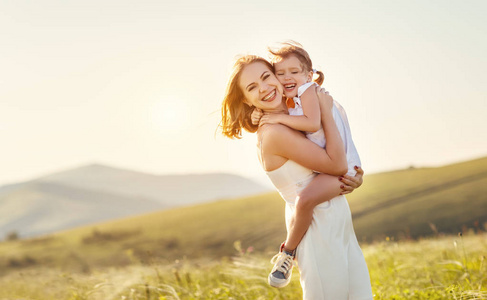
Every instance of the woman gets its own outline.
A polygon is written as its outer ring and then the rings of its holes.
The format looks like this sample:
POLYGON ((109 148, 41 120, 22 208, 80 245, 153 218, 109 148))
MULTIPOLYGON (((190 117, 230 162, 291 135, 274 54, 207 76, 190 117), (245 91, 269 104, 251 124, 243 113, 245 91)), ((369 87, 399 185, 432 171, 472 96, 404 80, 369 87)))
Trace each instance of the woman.
MULTIPOLYGON (((315 184, 320 176, 338 175, 345 174, 347 167, 342 143, 332 116, 331 109, 333 102, 330 96, 320 93, 320 106, 327 143, 327 149, 322 149, 309 140, 301 133, 279 124, 270 124, 257 128, 251 121, 251 113, 255 107, 267 113, 288 113, 283 98, 282 86, 274 75, 272 67, 265 59, 255 56, 244 56, 237 61, 229 81, 222 109, 222 121, 223 135, 240 138, 242 128, 252 132, 257 131, 262 166, 286 202, 286 224, 289 230, 292 225, 292 219, 297 206, 296 199, 301 200, 303 189, 313 182, 314 187, 310 192, 314 209, 311 225, 297 248, 296 257, 298 262, 304 299, 372 299, 369 277, 367 267, 353 230, 350 211, 345 197, 339 195, 341 183, 337 180, 336 187, 328 187, 324 194, 334 190, 337 196, 330 201, 319 204, 320 192, 315 184), (327 174, 317 175, 312 170, 327 174)), ((283 262, 290 263, 287 257, 283 262)))

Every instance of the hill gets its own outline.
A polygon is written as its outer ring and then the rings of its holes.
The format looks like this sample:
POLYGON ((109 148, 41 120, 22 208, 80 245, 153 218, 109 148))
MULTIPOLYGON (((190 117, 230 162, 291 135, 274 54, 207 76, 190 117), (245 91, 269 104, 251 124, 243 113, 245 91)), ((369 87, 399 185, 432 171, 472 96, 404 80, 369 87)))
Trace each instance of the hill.
POLYGON ((361 239, 372 239, 379 236, 411 237, 415 238, 440 232, 446 232, 453 233, 461 231, 463 226, 486 230, 485 226, 487 221, 487 157, 436 168, 413 168, 391 172, 375 174, 365 177, 364 187, 347 196, 352 210, 356 234, 361 239))
POLYGON ((162 210, 175 207, 192 205, 224 198, 238 198, 243 196, 261 193, 269 190, 245 178, 230 174, 170 175, 159 176, 126 170, 100 165, 90 165, 53 174, 27 182, 6 186, 0 188, 0 236, 4 236, 10 232, 16 232, 22 237, 38 235, 122 217, 162 210))
MULTIPOLYGON (((229 201, 221 201, 174 209, 83 227, 36 239, 0 243, 0 271, 39 264, 50 266, 88 270, 93 266, 128 265, 134 260, 148 262, 154 258, 169 262, 177 258, 220 257, 234 254, 234 241, 240 240, 244 248, 252 246, 255 251, 277 250, 278 245, 285 239, 284 202, 276 192, 229 201)), ((436 234, 433 224, 439 232, 459 232, 465 226, 474 227, 476 223, 479 231, 487 220, 487 177, 487 157, 477 160, 436 168, 425 168, 411 169, 366 176, 364 185, 350 196, 350 203, 354 219, 354 224, 359 240, 387 237, 410 238, 436 234)))
POLYGON ((154 175, 95 164, 86 166, 54 174, 39 179, 36 181, 61 184, 67 186, 95 191, 100 191, 125 197, 134 197, 146 199, 161 203, 165 208, 202 203, 210 200, 234 198, 257 194, 270 191, 268 189, 246 178, 232 174, 218 173, 175 175, 154 175))

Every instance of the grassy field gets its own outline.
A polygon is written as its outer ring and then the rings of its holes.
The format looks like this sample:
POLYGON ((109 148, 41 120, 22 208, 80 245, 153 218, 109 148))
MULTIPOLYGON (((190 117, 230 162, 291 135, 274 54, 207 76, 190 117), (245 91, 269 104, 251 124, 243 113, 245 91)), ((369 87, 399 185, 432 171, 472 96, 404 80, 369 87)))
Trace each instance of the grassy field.
MULTIPOLYGON (((68 273, 56 268, 46 268, 34 267, 11 273, 0 278, 0 299, 73 300, 148 299, 153 300, 178 299, 298 299, 302 296, 299 281, 299 273, 295 270, 291 284, 283 289, 274 289, 267 285, 266 278, 271 266, 267 260, 275 253, 256 253, 236 242, 234 246, 235 256, 218 260, 198 259, 183 259, 167 263, 155 258, 142 262, 137 260, 130 251, 126 254, 132 265, 116 268, 101 268, 82 273, 74 272, 68 273)), ((487 234, 482 235, 450 236, 412 241, 395 242, 390 240, 362 246, 368 264, 375 299, 487 299, 487 234)))
POLYGON ((416 168, 376 174, 365 177, 364 186, 353 193, 347 196, 353 213, 354 225, 359 240, 372 240, 378 237, 384 238, 388 236, 412 238, 434 234, 440 232, 457 233, 465 226, 484 231, 487 220, 487 157, 437 168, 416 168))
MULTIPOLYGON (((25 291, 52 291, 56 296, 41 299, 112 299, 95 296, 108 293, 129 299, 172 299, 158 289, 173 289, 181 299, 226 299, 218 293, 255 293, 248 296, 232 294, 235 299, 258 299, 263 292, 264 299, 294 299, 300 290, 298 282, 283 291, 269 289, 263 280, 269 268, 267 261, 285 238, 284 203, 278 194, 274 193, 174 209, 79 228, 37 238, 0 242, 0 295, 7 299, 36 299, 25 291), (235 241, 239 241, 244 249, 251 247, 252 254, 239 257, 235 262, 235 241), (239 280, 232 274, 243 267, 250 278, 239 280), (210 289, 216 294, 210 298, 210 289)), ((477 276, 474 270, 485 270, 485 236, 487 217, 487 157, 467 162, 436 168, 411 169, 365 176, 364 186, 348 196, 354 219, 354 226, 359 240, 364 245, 376 295, 385 299, 415 299, 406 293, 433 293, 431 299, 443 299, 444 293, 449 288, 457 299, 472 299, 464 295, 485 289, 485 277, 477 276), (442 235, 459 233, 469 234, 465 242, 453 247, 452 238, 442 235), (417 243, 411 240, 425 236, 438 237, 417 243), (404 269, 408 272, 396 277, 398 270, 404 269), (466 249, 462 257, 459 245, 466 249), (398 282, 390 282, 397 277, 398 282)))
POLYGON ((277 194, 272 194, 247 198, 233 201, 224 201, 191 207, 175 209, 76 229, 30 240, 19 240, 0 243, 0 275, 10 270, 39 265, 59 268, 67 270, 87 271, 102 266, 125 266, 132 262, 125 253, 130 252, 136 258, 143 261, 156 257, 167 262, 185 257, 194 259, 201 257, 219 258, 234 254, 233 242, 240 239, 244 244, 254 246, 257 251, 274 250, 279 246, 285 236, 285 227, 283 217, 284 211, 283 202, 277 194), (262 224, 267 217, 270 221, 262 224))
MULTIPOLYGON (((284 202, 276 192, 234 200, 227 200, 159 212, 83 227, 33 239, 4 242, 0 243, 0 275, 16 270, 37 265, 60 268, 67 270, 88 271, 96 267, 123 266, 131 263, 124 253, 131 252, 137 259, 144 260, 154 257, 168 261, 185 257, 192 259, 202 257, 219 258, 233 255, 233 242, 238 239, 245 245, 250 245, 258 252, 275 250, 286 237, 284 221, 284 202)), ((359 241, 383 240, 387 237, 394 239, 405 239, 471 230, 483 232, 487 221, 487 175, 487 158, 458 164, 439 168, 413 169, 367 176, 363 186, 348 197, 354 218, 354 225, 359 241)))

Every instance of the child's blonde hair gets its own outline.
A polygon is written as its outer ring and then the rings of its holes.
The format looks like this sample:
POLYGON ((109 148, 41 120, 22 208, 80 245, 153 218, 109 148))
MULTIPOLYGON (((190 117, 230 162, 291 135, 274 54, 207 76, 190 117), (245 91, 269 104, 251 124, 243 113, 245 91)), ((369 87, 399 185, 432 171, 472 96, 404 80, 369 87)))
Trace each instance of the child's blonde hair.
POLYGON ((317 74, 318 78, 314 79, 313 81, 320 85, 324 82, 324 76, 323 72, 314 70, 312 66, 312 62, 308 53, 304 49, 302 45, 296 42, 291 40, 291 41, 282 42, 280 48, 275 48, 267 47, 271 57, 271 62, 273 65, 277 62, 290 56, 295 56, 301 62, 301 66, 304 72, 309 72, 313 71, 313 73, 317 74))

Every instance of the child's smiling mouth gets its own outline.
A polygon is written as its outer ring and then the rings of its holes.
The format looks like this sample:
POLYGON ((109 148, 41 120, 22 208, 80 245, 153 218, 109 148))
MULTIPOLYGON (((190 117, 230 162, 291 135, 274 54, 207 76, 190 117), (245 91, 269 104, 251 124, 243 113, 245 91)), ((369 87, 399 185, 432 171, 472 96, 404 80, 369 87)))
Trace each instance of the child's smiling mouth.
POLYGON ((296 83, 291 83, 293 84, 285 84, 284 87, 287 92, 289 92, 293 90, 296 86, 296 83))

